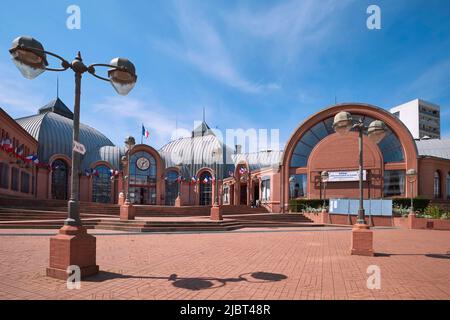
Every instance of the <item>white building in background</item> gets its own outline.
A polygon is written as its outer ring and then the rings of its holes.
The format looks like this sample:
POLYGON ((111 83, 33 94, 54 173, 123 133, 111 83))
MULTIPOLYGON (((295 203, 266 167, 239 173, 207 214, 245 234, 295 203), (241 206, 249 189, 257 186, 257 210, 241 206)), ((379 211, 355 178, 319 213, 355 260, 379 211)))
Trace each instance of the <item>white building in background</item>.
POLYGON ((440 107, 437 105, 420 99, 416 99, 390 109, 390 112, 399 118, 408 128, 415 139, 421 139, 425 138, 436 139, 440 139, 440 107))

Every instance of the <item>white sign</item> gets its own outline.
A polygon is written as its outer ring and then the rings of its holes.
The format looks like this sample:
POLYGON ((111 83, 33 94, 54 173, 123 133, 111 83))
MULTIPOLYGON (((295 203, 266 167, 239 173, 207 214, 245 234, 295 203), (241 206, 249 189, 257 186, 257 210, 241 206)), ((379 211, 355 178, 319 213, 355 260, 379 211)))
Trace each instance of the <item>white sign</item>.
MULTIPOLYGON (((359 170, 355 171, 343 171, 329 172, 329 177, 326 182, 340 182, 355 181, 359 181, 359 170)), ((366 170, 363 170, 363 179, 365 182, 367 174, 366 170)))
POLYGON ((73 141, 73 151, 74 151, 83 155, 86 153, 86 149, 84 145, 76 141, 73 141))

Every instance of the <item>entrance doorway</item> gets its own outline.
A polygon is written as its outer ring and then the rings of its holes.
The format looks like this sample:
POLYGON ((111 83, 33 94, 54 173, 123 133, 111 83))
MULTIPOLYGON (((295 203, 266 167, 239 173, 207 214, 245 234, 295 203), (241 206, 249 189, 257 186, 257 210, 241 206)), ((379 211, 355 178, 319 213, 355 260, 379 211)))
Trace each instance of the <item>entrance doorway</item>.
POLYGON ((245 183, 240 185, 240 205, 247 205, 247 184, 245 183))
POLYGON ((254 183, 253 192, 253 201, 254 201, 253 205, 256 205, 258 201, 260 198, 260 190, 258 182, 256 182, 254 183))
POLYGON ((132 203, 136 204, 145 205, 155 205, 156 203, 156 187, 154 186, 146 187, 142 187, 130 186, 130 197, 132 201, 132 203))

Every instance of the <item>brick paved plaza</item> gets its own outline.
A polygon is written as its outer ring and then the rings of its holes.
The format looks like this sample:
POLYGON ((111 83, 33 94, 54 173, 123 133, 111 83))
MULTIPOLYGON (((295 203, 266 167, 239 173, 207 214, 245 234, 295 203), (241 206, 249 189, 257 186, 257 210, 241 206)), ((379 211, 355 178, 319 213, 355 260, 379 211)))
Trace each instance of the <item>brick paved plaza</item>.
POLYGON ((91 231, 97 235, 97 260, 101 270, 100 275, 84 280, 80 290, 67 290, 65 282, 45 277, 45 269, 48 265, 49 237, 56 230, 0 230, 0 299, 7 299, 450 299, 450 231, 436 231, 396 229, 374 229, 376 257, 349 256, 350 228, 293 228, 288 229, 248 229, 224 233, 172 234, 128 234, 119 232, 91 231), (381 290, 369 290, 365 284, 368 276, 366 272, 368 265, 378 265, 381 269, 381 290))

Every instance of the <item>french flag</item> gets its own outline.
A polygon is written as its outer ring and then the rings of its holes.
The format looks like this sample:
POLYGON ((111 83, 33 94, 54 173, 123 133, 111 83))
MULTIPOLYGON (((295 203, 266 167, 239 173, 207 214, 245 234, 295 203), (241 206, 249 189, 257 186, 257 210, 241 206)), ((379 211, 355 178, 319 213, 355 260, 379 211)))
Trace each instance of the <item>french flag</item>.
POLYGON ((30 155, 26 157, 26 159, 36 164, 40 163, 39 162, 37 155, 30 155))
POLYGON ((143 124, 142 125, 142 137, 143 135, 146 139, 149 138, 149 131, 145 128, 143 124))
POLYGON ((13 144, 12 144, 10 139, 8 138, 2 140, 2 147, 8 152, 12 151, 13 149, 13 144))

